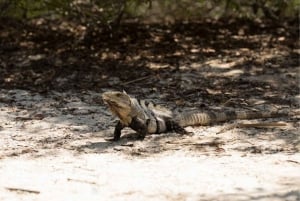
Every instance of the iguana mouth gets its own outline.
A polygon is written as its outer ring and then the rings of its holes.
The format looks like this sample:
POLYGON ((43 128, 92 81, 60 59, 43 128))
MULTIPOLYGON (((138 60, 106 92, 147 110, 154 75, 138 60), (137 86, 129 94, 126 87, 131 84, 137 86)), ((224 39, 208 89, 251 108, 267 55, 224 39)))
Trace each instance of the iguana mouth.
POLYGON ((123 107, 119 104, 117 102, 113 101, 109 100, 111 101, 105 101, 105 102, 109 107, 114 109, 115 110, 121 110, 123 107))
POLYGON ((120 105, 112 101, 105 101, 105 102, 109 107, 112 112, 116 115, 120 117, 120 115, 118 111, 120 108, 123 108, 121 107, 120 106, 120 105), (117 109, 118 107, 119 109, 117 109))

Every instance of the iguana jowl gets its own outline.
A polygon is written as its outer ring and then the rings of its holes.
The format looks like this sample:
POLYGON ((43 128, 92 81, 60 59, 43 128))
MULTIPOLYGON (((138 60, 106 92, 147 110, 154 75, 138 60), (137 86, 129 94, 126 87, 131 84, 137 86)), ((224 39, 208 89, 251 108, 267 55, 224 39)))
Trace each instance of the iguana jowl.
POLYGON ((272 112, 268 111, 264 112, 260 111, 242 111, 218 112, 204 112, 186 113, 175 116, 173 112, 163 107, 155 105, 154 103, 143 100, 139 100, 129 96, 126 92, 111 91, 101 94, 104 101, 109 107, 112 113, 120 119, 115 127, 113 140, 118 141, 121 135, 121 130, 125 127, 129 127, 136 131, 142 139, 149 133, 162 133, 170 131, 174 131, 180 133, 186 133, 184 127, 194 125, 207 125, 212 123, 221 122, 238 119, 250 119, 267 118, 283 116, 287 116, 289 114, 285 112, 272 112))

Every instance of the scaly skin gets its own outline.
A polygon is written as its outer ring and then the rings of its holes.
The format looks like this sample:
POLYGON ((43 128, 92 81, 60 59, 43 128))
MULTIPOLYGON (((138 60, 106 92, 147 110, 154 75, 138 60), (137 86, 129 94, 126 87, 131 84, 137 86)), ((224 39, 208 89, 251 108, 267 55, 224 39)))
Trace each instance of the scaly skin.
POLYGON ((214 112, 204 112, 184 113, 176 116, 169 110, 165 108, 146 101, 136 99, 129 96, 126 92, 111 91, 101 94, 104 101, 109 107, 113 115, 117 116, 120 119, 115 128, 113 140, 119 140, 121 135, 121 130, 125 127, 129 127, 136 131, 142 140, 147 133, 162 133, 172 131, 180 133, 187 133, 183 128, 187 126, 202 125, 208 125, 214 123, 240 119, 253 119, 278 117, 285 116, 289 116, 290 114, 286 112, 258 111, 246 111, 214 112))

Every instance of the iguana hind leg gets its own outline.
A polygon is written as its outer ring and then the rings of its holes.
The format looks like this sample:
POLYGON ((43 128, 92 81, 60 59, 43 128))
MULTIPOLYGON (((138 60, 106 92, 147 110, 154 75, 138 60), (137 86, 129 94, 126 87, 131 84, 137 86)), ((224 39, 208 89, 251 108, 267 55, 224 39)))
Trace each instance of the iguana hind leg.
POLYGON ((143 140, 148 132, 147 123, 145 124, 143 121, 136 117, 135 116, 132 120, 132 121, 129 126, 131 128, 137 132, 139 139, 143 140))
POLYGON ((190 133, 188 132, 176 122, 171 120, 167 120, 166 122, 166 126, 168 131, 175 131, 177 133, 182 134, 186 134, 190 133))

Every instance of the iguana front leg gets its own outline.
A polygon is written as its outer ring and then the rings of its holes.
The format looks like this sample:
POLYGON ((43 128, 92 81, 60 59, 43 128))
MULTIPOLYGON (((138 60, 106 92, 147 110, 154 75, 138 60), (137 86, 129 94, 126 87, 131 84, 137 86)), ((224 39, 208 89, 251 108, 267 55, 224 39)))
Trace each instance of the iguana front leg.
POLYGON ((118 141, 119 140, 121 135, 121 130, 125 127, 119 120, 115 127, 114 134, 114 139, 113 137, 112 141, 118 141))
MULTIPOLYGON (((131 119, 133 120, 132 121, 129 126, 129 127, 136 131, 138 134, 140 139, 144 139, 147 133, 148 133, 147 124, 146 122, 146 125, 143 121, 136 117, 135 117, 131 119)), ((126 127, 126 126, 121 123, 119 120, 115 127, 114 134, 114 138, 108 141, 116 141, 120 140, 121 133, 122 129, 126 127)))

